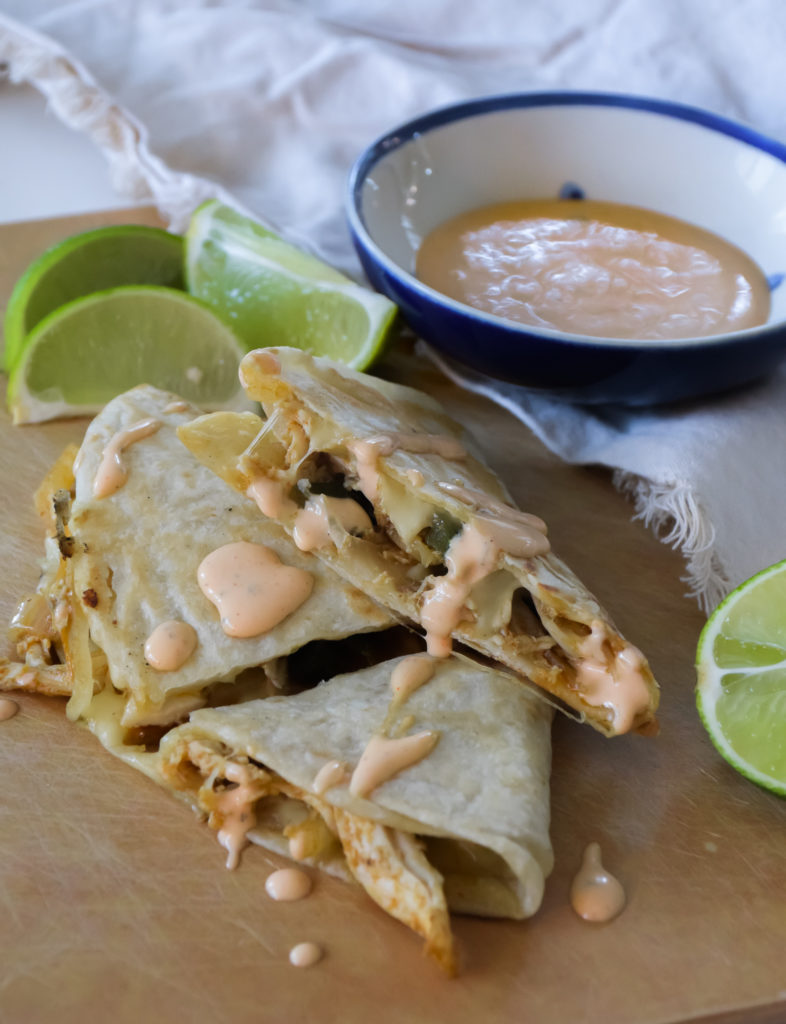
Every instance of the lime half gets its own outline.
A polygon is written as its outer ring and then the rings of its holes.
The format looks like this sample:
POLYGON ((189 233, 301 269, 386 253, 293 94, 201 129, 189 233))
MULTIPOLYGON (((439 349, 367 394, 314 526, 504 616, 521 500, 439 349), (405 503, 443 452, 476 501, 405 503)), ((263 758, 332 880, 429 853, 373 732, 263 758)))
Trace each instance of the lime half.
POLYGON ((143 382, 170 390, 206 409, 247 407, 239 382, 238 366, 244 350, 230 328, 207 306, 183 292, 156 286, 127 286, 78 299, 49 314, 29 335, 21 358, 10 375, 7 400, 15 424, 93 413, 115 396, 143 382))
POLYGON ((703 629, 697 649, 697 707, 715 747, 731 765, 755 783, 782 796, 786 795, 786 565, 785 561, 764 570, 741 585, 720 604, 703 629))
POLYGON ((94 292, 127 285, 158 285, 183 288, 183 239, 161 229, 136 225, 122 225, 103 228, 79 234, 54 245, 32 263, 15 285, 7 306, 4 324, 5 345, 4 364, 7 371, 13 370, 21 355, 27 335, 52 311, 76 299, 94 292))
POLYGON ((383 349, 397 310, 388 299, 353 282, 328 265, 282 240, 276 235, 216 200, 209 200, 195 212, 186 236, 186 277, 188 290, 224 314, 248 349, 271 346, 293 346, 340 361, 353 368, 366 369, 383 349))

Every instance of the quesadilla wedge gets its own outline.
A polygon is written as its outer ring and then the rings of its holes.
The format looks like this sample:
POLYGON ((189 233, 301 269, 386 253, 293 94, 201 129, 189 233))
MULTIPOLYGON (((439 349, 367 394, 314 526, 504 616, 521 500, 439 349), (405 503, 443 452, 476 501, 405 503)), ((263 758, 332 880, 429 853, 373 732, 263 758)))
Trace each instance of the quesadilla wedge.
POLYGON ((473 454, 473 442, 433 399, 410 388, 391 384, 293 348, 251 351, 241 363, 241 379, 249 396, 262 403, 266 418, 220 412, 188 423, 179 434, 193 453, 238 490, 253 497, 264 514, 282 524, 302 550, 311 551, 381 605, 425 629, 430 653, 446 656, 454 638, 520 674, 563 701, 607 736, 653 727, 659 691, 643 654, 622 637, 605 611, 570 569, 551 552, 544 522, 515 508, 501 481, 473 454))
POLYGON ((200 412, 168 393, 143 385, 111 401, 89 426, 79 453, 66 452, 38 493, 37 504, 49 527, 43 573, 37 593, 20 608, 11 627, 22 662, 0 666, 0 687, 69 694, 69 718, 85 718, 108 746, 139 745, 213 699, 224 683, 236 685, 239 693, 221 692, 223 701, 267 691, 268 677, 280 678, 282 660, 311 641, 331 641, 392 626, 393 617, 319 561, 299 551, 279 525, 260 516, 254 502, 238 494, 196 460, 178 440, 176 431, 200 412), (244 676, 245 691, 235 682, 244 670, 267 665, 268 675, 244 676), (246 624, 249 610, 258 615, 246 624))
POLYGON ((489 669, 456 655, 440 660, 421 654, 385 662, 359 672, 338 676, 296 696, 270 698, 229 707, 198 710, 164 737, 160 747, 161 771, 175 789, 190 795, 235 859, 244 837, 332 873, 353 876, 381 907, 425 937, 427 951, 450 973, 456 968, 447 909, 484 916, 526 918, 537 911, 553 857, 548 833, 551 706, 509 674, 489 669))

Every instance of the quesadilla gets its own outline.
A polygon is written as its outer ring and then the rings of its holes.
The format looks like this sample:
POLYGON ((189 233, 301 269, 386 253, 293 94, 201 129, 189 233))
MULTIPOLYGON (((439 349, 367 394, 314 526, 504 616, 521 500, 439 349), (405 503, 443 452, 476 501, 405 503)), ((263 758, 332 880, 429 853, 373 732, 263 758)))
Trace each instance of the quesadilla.
POLYGON ((195 459, 178 440, 176 431, 200 412, 168 393, 143 385, 111 401, 90 425, 78 454, 70 449, 53 469, 36 500, 49 525, 44 568, 37 594, 22 606, 11 626, 23 663, 6 663, 0 669, 0 687, 69 694, 69 718, 85 717, 111 748, 140 745, 205 703, 269 692, 269 679, 281 681, 287 656, 311 642, 336 640, 394 626, 394 617, 315 558, 298 550, 279 524, 260 516, 253 501, 238 494, 195 459), (255 678, 245 670, 268 667, 255 678))
POLYGON ((391 384, 296 349, 280 348, 251 351, 241 363, 241 379, 249 396, 262 403, 265 419, 247 414, 219 413, 190 422, 178 432, 190 450, 236 489, 253 497, 265 515, 283 525, 301 550, 312 553, 396 616, 422 626, 432 655, 447 656, 454 639, 503 664, 555 696, 606 735, 652 730, 659 692, 644 655, 621 636, 604 609, 568 567, 551 552, 544 521, 516 509, 504 486, 474 453, 474 443, 432 398, 410 388, 391 384))
POLYGON ((247 834, 253 841, 335 874, 354 877, 381 907, 425 937, 427 951, 450 973, 456 966, 447 911, 523 919, 537 911, 552 863, 549 824, 550 727, 552 707, 510 675, 486 668, 456 655, 440 660, 421 654, 385 662, 359 672, 338 676, 296 696, 272 697, 230 707, 201 709, 165 736, 160 746, 161 772, 174 788, 190 795, 235 858, 247 834))

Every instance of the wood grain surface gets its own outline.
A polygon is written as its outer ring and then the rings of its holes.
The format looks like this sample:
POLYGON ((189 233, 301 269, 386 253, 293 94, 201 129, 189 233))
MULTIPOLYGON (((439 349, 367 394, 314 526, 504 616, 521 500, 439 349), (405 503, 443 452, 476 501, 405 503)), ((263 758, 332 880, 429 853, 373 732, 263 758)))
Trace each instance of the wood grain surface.
MULTIPOLYGON (((313 896, 299 904, 275 904, 264 893, 264 879, 281 860, 258 849, 248 850, 238 871, 229 873, 213 833, 154 784, 104 753, 90 733, 65 721, 62 700, 20 696, 21 713, 0 727, 0 1020, 14 1024, 97 1022, 334 1022, 346 1024, 514 1022, 648 1024, 706 1018, 719 1024, 786 1021, 786 804, 735 774, 714 752, 695 713, 693 655, 704 617, 684 595, 682 560, 637 523, 605 471, 569 467, 556 460, 518 423, 484 399, 463 394, 401 346, 379 367, 382 375, 425 388, 471 429, 522 507, 547 519, 554 548, 595 591, 626 635, 647 653, 663 689, 659 737, 608 739, 560 715, 554 727, 553 834, 556 862, 540 912, 527 923, 453 919, 464 967, 459 978, 447 981, 420 953, 420 940, 376 908, 360 890, 326 877, 316 877, 313 896), (588 925, 575 917, 567 898, 585 844, 599 840, 607 867, 624 882, 630 903, 620 918, 607 926, 588 925), (308 971, 289 966, 290 946, 306 939, 325 945, 326 958, 308 971)), ((0 506, 2 510, 0 619, 7 621, 17 601, 35 586, 42 536, 30 502, 40 477, 67 441, 81 437, 84 421, 12 428, 0 413, 0 506)), ((49 242, 108 219, 156 222, 153 211, 0 227, 0 302, 29 258, 49 242)))

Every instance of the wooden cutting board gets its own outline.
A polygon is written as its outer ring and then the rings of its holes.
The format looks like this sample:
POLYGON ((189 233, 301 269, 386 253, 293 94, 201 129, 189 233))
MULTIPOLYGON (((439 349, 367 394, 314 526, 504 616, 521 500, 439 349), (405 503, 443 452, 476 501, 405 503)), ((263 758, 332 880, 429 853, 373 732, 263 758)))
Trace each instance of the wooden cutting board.
MULTIPOLYGON (((0 1021, 37 1022, 269 1022, 511 1022, 649 1024, 708 1016, 716 1022, 772 1022, 786 1020, 786 803, 746 782, 715 754, 694 711, 692 658, 704 617, 684 595, 682 560, 631 518, 631 506, 613 490, 608 472, 564 466, 507 414, 483 399, 463 394, 402 347, 383 363, 381 374, 427 389, 471 429, 522 507, 547 519, 554 548, 600 597, 627 636, 646 651, 662 687, 661 733, 657 738, 625 737, 611 741, 560 716, 554 727, 553 834, 556 862, 540 913, 526 923, 454 919, 464 965, 461 977, 448 981, 420 953, 420 941, 348 884, 317 876, 312 897, 291 905, 272 903, 264 893, 264 878, 280 859, 252 847, 235 873, 224 870, 224 853, 207 827, 152 783, 104 753, 91 735, 65 721, 63 700, 20 697, 21 714, 0 725, 0 1021), (573 914, 567 896, 585 844, 598 840, 607 866, 624 882, 630 903, 618 921, 588 926, 573 914), (288 965, 288 950, 302 940, 316 940, 328 951, 321 965, 302 971, 288 965)), ((35 586, 42 536, 30 503, 38 481, 65 443, 82 436, 83 420, 13 429, 5 412, 0 415, 0 500, 2 509, 0 619, 7 621, 17 601, 35 586)), ((156 222, 154 211, 138 210, 0 227, 0 303, 19 272, 48 243, 101 222, 156 222)))

